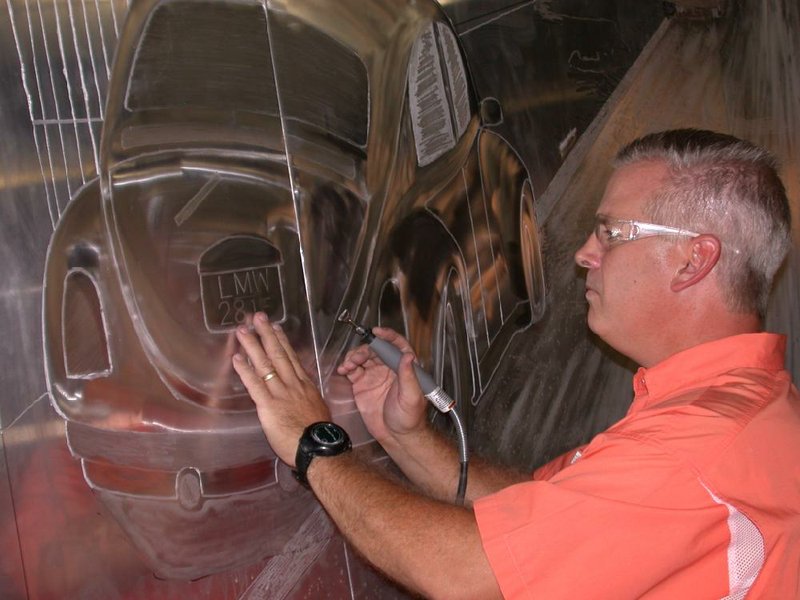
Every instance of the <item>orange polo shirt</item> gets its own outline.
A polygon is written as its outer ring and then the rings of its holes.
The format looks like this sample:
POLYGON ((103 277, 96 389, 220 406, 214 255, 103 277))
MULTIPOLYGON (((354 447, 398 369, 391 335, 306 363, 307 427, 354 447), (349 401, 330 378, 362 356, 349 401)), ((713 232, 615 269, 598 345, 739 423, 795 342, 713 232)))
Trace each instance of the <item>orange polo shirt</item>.
POLYGON ((800 598, 800 396, 783 367, 785 337, 771 334, 747 334, 722 339, 685 350, 648 369, 639 369, 634 378, 635 397, 627 416, 581 448, 538 469, 530 482, 515 485, 477 501, 474 508, 484 548, 505 598, 669 599, 686 598, 800 598))

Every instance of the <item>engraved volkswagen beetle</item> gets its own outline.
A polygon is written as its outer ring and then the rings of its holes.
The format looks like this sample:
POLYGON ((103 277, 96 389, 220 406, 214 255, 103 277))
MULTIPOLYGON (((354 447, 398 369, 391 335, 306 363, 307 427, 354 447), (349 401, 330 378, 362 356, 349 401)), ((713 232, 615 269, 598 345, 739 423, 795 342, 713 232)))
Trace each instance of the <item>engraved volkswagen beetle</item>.
POLYGON ((161 577, 194 578, 280 552, 315 507, 311 496, 294 482, 266 444, 246 392, 230 367, 235 328, 260 309, 281 323, 310 372, 315 374, 334 415, 358 443, 370 442, 345 383, 333 370, 352 340, 335 319, 343 307, 364 323, 390 325, 405 333, 426 365, 466 409, 479 399, 512 335, 540 317, 544 308, 544 286, 532 187, 515 151, 481 119, 497 102, 476 102, 455 32, 435 2, 396 0, 134 0, 123 30, 110 82, 100 154, 101 174, 76 194, 54 234, 48 255, 44 312, 46 365, 53 406, 66 419, 70 451, 81 460, 87 482, 161 577))

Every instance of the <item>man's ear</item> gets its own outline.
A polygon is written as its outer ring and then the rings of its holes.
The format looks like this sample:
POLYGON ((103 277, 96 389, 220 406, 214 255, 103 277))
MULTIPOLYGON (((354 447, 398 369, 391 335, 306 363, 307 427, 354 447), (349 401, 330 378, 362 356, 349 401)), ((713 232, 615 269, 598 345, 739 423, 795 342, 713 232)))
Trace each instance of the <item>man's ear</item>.
POLYGON ((688 253, 685 257, 686 262, 676 273, 671 282, 670 288, 673 292, 678 292, 688 288, 704 279, 713 269, 719 260, 721 252, 721 244, 719 239, 711 234, 703 234, 690 240, 690 244, 688 248, 688 253))

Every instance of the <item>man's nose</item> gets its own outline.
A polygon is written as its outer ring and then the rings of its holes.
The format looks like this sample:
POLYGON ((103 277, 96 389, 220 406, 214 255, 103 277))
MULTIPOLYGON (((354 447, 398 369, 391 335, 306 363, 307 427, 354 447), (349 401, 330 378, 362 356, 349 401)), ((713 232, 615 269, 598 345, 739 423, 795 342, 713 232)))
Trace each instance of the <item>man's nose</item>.
POLYGON ((577 250, 574 256, 574 260, 580 267, 588 269, 595 268, 599 265, 602 254, 602 250, 599 243, 593 233, 590 233, 583 245, 577 250))

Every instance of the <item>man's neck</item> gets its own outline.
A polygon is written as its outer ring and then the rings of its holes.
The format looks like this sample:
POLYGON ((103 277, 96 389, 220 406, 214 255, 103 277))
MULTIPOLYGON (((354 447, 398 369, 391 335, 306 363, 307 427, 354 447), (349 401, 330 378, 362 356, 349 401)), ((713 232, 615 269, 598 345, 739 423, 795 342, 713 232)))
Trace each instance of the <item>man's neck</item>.
POLYGON ((641 355, 641 360, 631 357, 644 367, 648 368, 664 360, 677 353, 699 345, 739 334, 756 333, 763 330, 762 320, 756 314, 729 313, 717 314, 714 319, 710 314, 702 323, 689 320, 668 331, 665 330, 662 339, 641 355))

